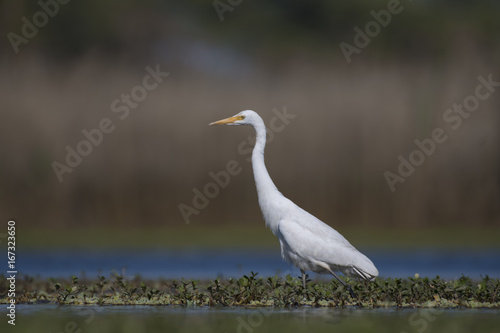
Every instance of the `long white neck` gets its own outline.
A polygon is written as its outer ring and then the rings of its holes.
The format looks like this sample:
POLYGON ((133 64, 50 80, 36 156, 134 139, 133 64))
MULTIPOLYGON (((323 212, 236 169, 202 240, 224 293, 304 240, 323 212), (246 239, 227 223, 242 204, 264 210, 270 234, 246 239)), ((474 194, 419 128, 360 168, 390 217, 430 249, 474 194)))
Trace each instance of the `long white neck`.
POLYGON ((273 209, 269 204, 277 200, 270 200, 272 197, 281 196, 281 193, 280 193, 270 177, 265 165, 264 158, 264 151, 266 143, 266 126, 261 118, 257 123, 252 125, 256 131, 256 141, 252 155, 252 164, 259 202, 263 214, 266 222, 274 233, 274 226, 268 224, 271 222, 267 219, 272 213, 273 209))
POLYGON ((258 123, 253 125, 256 131, 256 142, 253 150, 252 157, 252 163, 255 180, 256 185, 258 194, 260 199, 261 195, 271 192, 278 191, 275 185, 270 177, 268 172, 265 166, 264 157, 264 153, 266 142, 266 128, 261 118, 258 123))

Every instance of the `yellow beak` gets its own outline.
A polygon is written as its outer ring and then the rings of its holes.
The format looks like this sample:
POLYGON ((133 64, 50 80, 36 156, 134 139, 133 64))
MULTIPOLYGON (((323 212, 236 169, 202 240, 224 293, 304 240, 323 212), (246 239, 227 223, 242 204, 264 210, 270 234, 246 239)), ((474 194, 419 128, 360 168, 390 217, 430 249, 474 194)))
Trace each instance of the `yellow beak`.
POLYGON ((243 120, 245 118, 242 116, 234 116, 227 118, 217 121, 211 123, 208 125, 218 125, 227 124, 231 124, 239 120, 243 120))

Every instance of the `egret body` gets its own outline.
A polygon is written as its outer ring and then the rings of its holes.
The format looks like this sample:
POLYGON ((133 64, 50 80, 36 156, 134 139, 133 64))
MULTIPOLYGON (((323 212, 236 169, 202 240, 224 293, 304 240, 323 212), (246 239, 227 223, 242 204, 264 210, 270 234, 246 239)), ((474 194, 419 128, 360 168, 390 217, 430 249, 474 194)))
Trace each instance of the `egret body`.
POLYGON ((280 193, 270 177, 264 162, 264 152, 266 141, 266 127, 261 117, 255 111, 247 110, 241 112, 234 116, 211 123, 209 125, 248 125, 253 126, 256 132, 256 141, 252 155, 252 163, 259 204, 267 226, 280 241, 282 259, 293 264, 301 270, 304 289, 306 281, 305 271, 311 271, 322 274, 331 274, 340 282, 347 287, 353 296, 352 290, 344 281, 339 278, 335 272, 341 272, 348 276, 359 277, 369 281, 378 276, 378 271, 370 259, 361 253, 354 247, 338 232, 295 204, 280 193))

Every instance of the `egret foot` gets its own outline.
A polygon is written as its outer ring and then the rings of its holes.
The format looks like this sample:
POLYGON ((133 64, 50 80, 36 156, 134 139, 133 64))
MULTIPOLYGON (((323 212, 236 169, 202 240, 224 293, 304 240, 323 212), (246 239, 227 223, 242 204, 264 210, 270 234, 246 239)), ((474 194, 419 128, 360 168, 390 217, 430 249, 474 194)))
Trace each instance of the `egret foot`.
POLYGON ((353 290, 352 290, 351 286, 348 286, 348 290, 352 298, 355 299, 356 297, 356 296, 353 290))
POLYGON ((356 296, 352 289, 350 285, 349 285, 341 279, 340 279, 338 275, 334 273, 331 269, 328 269, 331 274, 346 288, 347 288, 352 298, 356 298, 356 296))

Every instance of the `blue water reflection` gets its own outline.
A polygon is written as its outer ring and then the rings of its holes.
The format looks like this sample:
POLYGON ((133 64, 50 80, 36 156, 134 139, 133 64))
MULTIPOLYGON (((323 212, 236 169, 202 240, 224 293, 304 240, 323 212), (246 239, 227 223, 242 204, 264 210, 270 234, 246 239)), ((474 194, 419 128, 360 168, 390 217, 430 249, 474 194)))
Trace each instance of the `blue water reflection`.
MULTIPOLYGON (((213 279, 217 277, 239 277, 252 271, 257 272, 262 276, 290 274, 295 277, 300 274, 299 270, 281 260, 279 250, 201 250, 184 251, 163 249, 158 250, 82 251, 23 251, 18 253, 18 271, 22 274, 44 277, 69 277, 73 275, 93 277, 99 274, 107 276, 114 271, 130 276, 139 275, 144 278, 180 278, 213 279)), ((500 249, 476 250, 458 250, 427 249, 402 251, 398 250, 377 250, 363 249, 364 253, 371 258, 379 270, 382 277, 403 277, 414 276, 417 272, 421 276, 435 277, 437 275, 447 279, 457 278, 463 275, 476 279, 486 275, 500 279, 500 249)))

